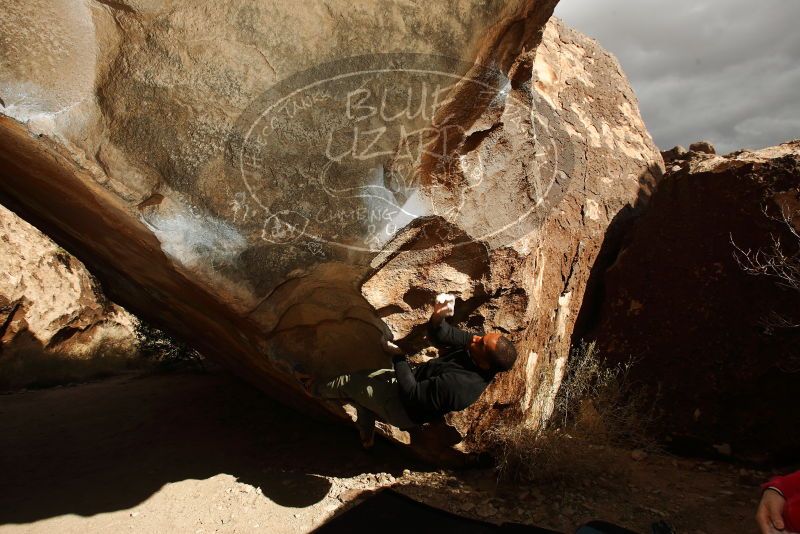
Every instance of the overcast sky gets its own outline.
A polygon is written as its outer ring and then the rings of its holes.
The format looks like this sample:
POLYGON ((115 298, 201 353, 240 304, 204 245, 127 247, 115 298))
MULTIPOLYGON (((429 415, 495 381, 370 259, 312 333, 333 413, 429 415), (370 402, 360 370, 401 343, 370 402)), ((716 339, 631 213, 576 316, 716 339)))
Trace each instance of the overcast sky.
POLYGON ((657 145, 663 150, 679 144, 686 147, 695 140, 706 139, 715 144, 719 154, 742 148, 760 148, 800 137, 800 0, 560 0, 555 14, 571 26, 596 39, 618 58, 637 95, 644 120, 657 145))

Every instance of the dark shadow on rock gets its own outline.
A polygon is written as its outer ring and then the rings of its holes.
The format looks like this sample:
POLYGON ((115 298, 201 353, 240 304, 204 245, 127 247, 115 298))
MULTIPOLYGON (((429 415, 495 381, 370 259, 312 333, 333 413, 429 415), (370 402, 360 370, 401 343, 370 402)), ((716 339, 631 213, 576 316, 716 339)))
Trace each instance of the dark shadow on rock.
POLYGON ((571 339, 571 345, 575 346, 596 326, 600 318, 600 312, 605 296, 604 276, 606 271, 616 260, 630 236, 630 232, 636 221, 642 214, 652 193, 653 184, 650 177, 655 177, 657 182, 663 178, 663 171, 656 165, 651 165, 648 170, 640 174, 639 178, 640 188, 639 194, 633 204, 629 204, 619 210, 609 224, 605 233, 600 250, 591 269, 584 295, 576 320, 571 339))
POLYGON ((770 313, 794 318, 797 308, 796 294, 783 290, 767 277, 748 276, 736 262, 732 240, 745 251, 768 248, 773 236, 779 236, 783 244, 795 242, 761 211, 764 205, 777 210, 776 198, 797 198, 799 166, 796 157, 784 157, 765 162, 720 166, 712 172, 689 172, 686 166, 673 170, 659 185, 648 206, 631 227, 631 217, 613 221, 594 267, 572 340, 589 339, 597 342, 598 353, 613 366, 634 359, 627 381, 635 387, 648 390, 660 415, 655 430, 670 452, 763 465, 779 465, 796 460, 800 442, 794 429, 800 420, 796 411, 780 410, 795 403, 798 362, 798 331, 768 327, 770 313))
POLYGON ((0 339, 0 394, 19 390, 24 388, 31 389, 45 388, 60 385, 79 383, 110 376, 123 372, 137 370, 148 367, 150 362, 119 350, 112 346, 100 346, 88 357, 75 357, 48 350, 30 331, 25 330, 16 334, 12 343, 3 345, 0 339))
POLYGON ((399 477, 403 469, 420 465, 389 444, 379 441, 369 455, 362 451, 355 431, 346 427, 316 422, 280 405, 228 374, 216 373, 154 375, 130 374, 78 386, 10 394, 0 397, 1 455, 0 524, 26 523, 64 514, 90 515, 129 508, 147 499, 167 483, 190 479, 205 479, 221 473, 231 474, 240 481, 260 488, 266 497, 283 506, 304 507, 324 499, 331 486, 325 476, 347 477, 365 472, 384 471, 399 477))

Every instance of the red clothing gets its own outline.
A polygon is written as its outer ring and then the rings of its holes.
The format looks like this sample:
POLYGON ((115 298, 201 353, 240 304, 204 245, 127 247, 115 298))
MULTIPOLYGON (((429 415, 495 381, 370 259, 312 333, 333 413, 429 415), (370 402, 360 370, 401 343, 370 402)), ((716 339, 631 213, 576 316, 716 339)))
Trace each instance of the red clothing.
POLYGON ((783 517, 785 524, 785 530, 792 532, 800 532, 800 471, 788 475, 776 477, 761 486, 764 489, 771 487, 778 489, 783 495, 785 499, 785 506, 783 512, 783 517))

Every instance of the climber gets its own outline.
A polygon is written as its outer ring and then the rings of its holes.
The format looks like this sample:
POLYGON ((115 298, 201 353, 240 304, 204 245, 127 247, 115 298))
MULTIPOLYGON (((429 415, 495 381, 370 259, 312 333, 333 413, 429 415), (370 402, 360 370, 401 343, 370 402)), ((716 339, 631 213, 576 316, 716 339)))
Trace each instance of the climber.
POLYGON ((347 400, 355 405, 357 413, 357 425, 363 446, 368 449, 373 445, 376 418, 404 430, 435 420, 448 412, 462 410, 475 402, 497 373, 510 370, 516 359, 516 350, 510 340, 498 333, 490 333, 480 336, 453 327, 444 319, 452 314, 452 304, 437 301, 427 325, 429 338, 437 344, 448 348, 444 354, 412 368, 403 350, 386 338, 382 343, 385 351, 393 355, 393 367, 347 374, 320 383, 306 374, 296 371, 296 375, 309 395, 322 398, 347 400))

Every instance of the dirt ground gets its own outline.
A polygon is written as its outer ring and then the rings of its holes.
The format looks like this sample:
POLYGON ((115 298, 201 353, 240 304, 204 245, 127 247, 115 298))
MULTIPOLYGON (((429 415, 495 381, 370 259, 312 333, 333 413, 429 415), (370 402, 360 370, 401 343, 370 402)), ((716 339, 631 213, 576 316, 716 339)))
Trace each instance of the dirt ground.
POLYGON ((600 476, 571 485, 555 482, 541 488, 498 484, 491 468, 451 472, 422 464, 382 441, 369 453, 361 451, 354 430, 307 420, 223 372, 202 373, 127 374, 85 384, 0 395, 0 533, 168 532, 172 533, 251 532, 290 533, 308 532, 356 501, 363 492, 389 485, 418 500, 465 515, 495 522, 515 521, 571 532, 583 521, 603 518, 646 533, 651 522, 665 518, 681 533, 727 533, 756 532, 753 520, 758 494, 756 484, 768 475, 723 464, 649 455, 635 460, 628 451, 619 452, 623 475, 600 476))

